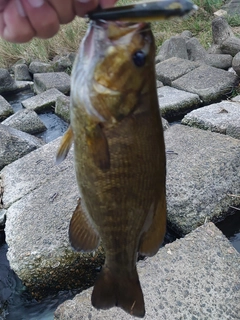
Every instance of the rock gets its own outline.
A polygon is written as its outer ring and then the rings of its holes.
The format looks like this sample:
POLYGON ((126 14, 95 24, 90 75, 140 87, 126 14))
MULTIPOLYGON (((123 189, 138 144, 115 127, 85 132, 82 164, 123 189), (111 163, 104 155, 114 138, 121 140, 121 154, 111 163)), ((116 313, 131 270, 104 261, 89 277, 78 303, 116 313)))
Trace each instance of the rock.
POLYGON ((53 59, 53 67, 55 72, 65 72, 70 73, 73 64, 71 59, 67 56, 63 56, 61 57, 56 58, 58 59, 53 59))
POLYGON ((220 99, 225 95, 230 93, 237 84, 239 80, 237 76, 230 72, 209 66, 203 65, 191 71, 185 75, 177 79, 172 82, 172 86, 178 89, 198 94, 201 99, 206 104, 216 101, 220 99))
POLYGON ((174 36, 164 42, 160 48, 160 49, 157 55, 157 61, 161 62, 162 61, 166 60, 173 57, 176 57, 184 59, 188 59, 188 56, 186 47, 186 43, 182 36, 174 36))
POLYGON ((42 112, 46 110, 48 110, 55 107, 55 105, 56 101, 59 96, 65 96, 60 91, 54 88, 47 90, 35 96, 22 101, 22 105, 26 108, 30 110, 34 110, 36 112, 42 112))
POLYGON ((70 97, 65 96, 63 95, 59 95, 61 96, 57 97, 55 111, 56 114, 65 121, 69 123, 70 123, 70 97))
POLYGON ((33 90, 33 81, 16 81, 16 91, 22 91, 30 89, 33 90))
POLYGON ((227 70, 231 67, 233 58, 232 57, 230 54, 207 54, 204 61, 206 64, 211 66, 214 67, 227 70))
MULTIPOLYGON (((206 319, 216 320, 223 319, 238 319, 240 312, 239 304, 240 294, 240 283, 239 279, 240 265, 240 255, 232 246, 222 233, 212 223, 208 223, 189 234, 185 237, 163 247, 159 251, 155 256, 138 262, 137 266, 142 287, 144 294, 146 313, 145 320, 150 320, 165 319, 170 320, 183 319, 192 320, 197 319, 201 320, 206 319)), ((97 310, 91 306, 91 296, 92 288, 75 296, 74 300, 67 300, 56 309, 54 316, 54 320, 77 320, 82 319, 103 320, 107 319, 124 320, 130 320, 134 319, 119 308, 113 308, 109 310, 97 310)))
POLYGON ((34 74, 34 92, 38 94, 43 92, 49 89, 54 88, 58 89, 60 91, 65 94, 69 94, 70 90, 70 76, 64 72, 56 72, 54 73, 42 73, 34 74))
POLYGON ((191 31, 187 30, 185 30, 181 33, 181 37, 185 39, 186 40, 188 40, 193 36, 191 31))
POLYGON ((227 15, 227 11, 226 11, 222 9, 219 9, 221 10, 216 10, 218 11, 214 12, 214 16, 217 17, 226 17, 227 15))
POLYGON ((175 57, 173 57, 157 64, 156 67, 156 75, 158 80, 162 82, 163 82, 164 85, 171 85, 173 81, 193 70, 200 66, 200 64, 198 63, 179 58, 175 57))
POLYGON ((189 60, 194 61, 201 61, 213 67, 224 69, 228 69, 232 64, 232 56, 227 54, 210 54, 202 47, 197 38, 194 37, 187 41, 186 44, 189 60))
POLYGON ((156 80, 156 87, 159 88, 164 86, 162 82, 158 80, 156 80))
POLYGON ((234 137, 232 138, 240 139, 240 104, 235 102, 226 101, 222 101, 222 102, 203 107, 193 111, 189 113, 183 118, 182 123, 191 126, 206 130, 210 130, 210 131, 228 135, 234 137))
POLYGON ((1 136, 0 143, 0 170, 6 165, 11 163, 43 145, 43 142, 39 139, 35 137, 23 132, 7 126, 0 124, 0 138, 1 136))
POLYGON ((196 60, 204 61, 207 54, 206 50, 203 47, 200 43, 197 38, 193 37, 186 42, 186 46, 188 55, 188 59, 192 61, 198 61, 196 60))
POLYGON ((0 227, 4 226, 5 225, 6 217, 6 210, 1 209, 0 212, 0 227))
POLYGON ((72 52, 68 54, 67 55, 68 58, 71 62, 73 66, 73 64, 76 58, 77 54, 76 52, 72 52))
POLYGON ((215 18, 212 22, 212 30, 213 44, 217 44, 220 45, 226 40, 231 37, 235 37, 235 36, 231 28, 227 22, 223 17, 217 17, 219 18, 215 18))
POLYGON ((15 91, 17 90, 17 87, 15 82, 8 71, 8 70, 1 68, 0 69, 0 94, 15 91))
POLYGON ((240 75, 240 52, 238 52, 234 57, 232 62, 232 66, 235 72, 236 72, 239 77, 240 75))
POLYGON ((167 119, 173 119, 180 118, 184 115, 191 110, 200 106, 201 102, 201 101, 198 95, 187 92, 173 88, 168 86, 164 86, 164 87, 158 89, 157 91, 159 104, 162 116, 167 119))
POLYGON ((14 72, 15 80, 26 81, 30 81, 32 80, 32 76, 31 78, 28 68, 29 67, 25 64, 16 64, 14 68, 14 72))
POLYGON ((167 154, 167 188, 168 220, 169 226, 179 234, 187 234, 206 221, 214 221, 223 219, 229 212, 230 206, 238 207, 240 204, 240 198, 232 198, 228 194, 240 194, 240 164, 238 156, 240 152, 240 141, 231 137, 220 134, 181 125, 174 125, 165 131, 165 138, 166 150, 172 150, 174 153, 167 154))
POLYGON ((236 37, 232 37, 225 40, 221 45, 221 49, 222 53, 226 53, 229 54, 234 57, 240 50, 240 39, 236 37))
POLYGON ((231 97, 231 101, 238 102, 240 102, 240 95, 238 95, 232 98, 231 97))
POLYGON ((29 70, 32 74, 39 73, 46 73, 53 72, 54 70, 53 66, 49 63, 45 63, 38 61, 34 61, 32 62, 31 62, 29 66, 29 70))
POLYGON ((163 129, 164 131, 167 130, 170 126, 167 120, 162 117, 161 116, 163 129))
POLYGON ((59 165, 55 165, 55 158, 60 142, 60 138, 32 152, 24 157, 7 166, 1 171, 0 178, 3 182, 3 193, 2 202, 7 218, 5 231, 6 235, 6 241, 9 247, 7 256, 11 267, 36 298, 61 290, 68 290, 73 288, 88 287, 93 284, 96 274, 96 270, 103 262, 103 250, 101 246, 94 252, 85 254, 74 252, 69 243, 68 234, 69 223, 79 197, 78 187, 75 178, 72 149, 66 159, 59 165))
POLYGON ((1 96, 0 97, 0 121, 2 121, 14 113, 14 111, 10 104, 1 96))
POLYGON ((222 8, 226 10, 228 15, 233 16, 240 15, 240 4, 238 0, 231 0, 226 3, 225 4, 222 8))
POLYGON ((240 39, 234 35, 234 34, 231 28, 223 17, 217 17, 219 18, 215 18, 212 22, 212 26, 213 44, 209 51, 211 53, 221 53, 230 54, 231 56, 235 56, 240 50, 240 39))
POLYGON ((29 110, 25 109, 27 110, 20 110, 13 115, 1 123, 24 132, 31 134, 36 134, 46 130, 47 128, 38 116, 36 112, 32 110, 29 110))

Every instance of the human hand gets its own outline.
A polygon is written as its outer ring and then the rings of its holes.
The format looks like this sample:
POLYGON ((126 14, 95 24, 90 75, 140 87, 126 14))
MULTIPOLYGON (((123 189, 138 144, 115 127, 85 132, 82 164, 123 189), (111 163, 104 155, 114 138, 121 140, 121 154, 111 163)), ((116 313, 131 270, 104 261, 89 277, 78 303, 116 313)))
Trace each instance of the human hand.
POLYGON ((112 6, 117 0, 60 0, 0 0, 0 36, 7 41, 19 43, 30 41, 33 37, 37 37, 45 39, 53 36, 58 32, 60 24, 65 24, 71 22, 76 15, 83 16, 88 12, 95 9, 99 4, 104 8, 112 6))

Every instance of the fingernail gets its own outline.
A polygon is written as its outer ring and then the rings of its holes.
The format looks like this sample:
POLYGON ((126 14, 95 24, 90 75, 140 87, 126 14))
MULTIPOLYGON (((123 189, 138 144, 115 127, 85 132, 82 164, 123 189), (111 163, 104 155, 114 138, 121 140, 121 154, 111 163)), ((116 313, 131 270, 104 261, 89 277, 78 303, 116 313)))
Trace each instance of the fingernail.
POLYGON ((44 0, 28 0, 29 4, 33 7, 36 8, 40 7, 44 4, 44 0))
POLYGON ((21 17, 26 17, 26 14, 24 9, 20 0, 15 0, 17 9, 18 12, 21 17))

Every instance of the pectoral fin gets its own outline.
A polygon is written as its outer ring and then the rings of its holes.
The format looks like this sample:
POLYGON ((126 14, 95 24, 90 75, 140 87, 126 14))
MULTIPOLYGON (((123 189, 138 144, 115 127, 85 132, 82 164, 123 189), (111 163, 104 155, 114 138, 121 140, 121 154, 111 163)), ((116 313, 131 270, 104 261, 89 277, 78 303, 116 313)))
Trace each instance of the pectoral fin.
POLYGON ((71 147, 73 140, 73 131, 70 125, 69 127, 63 136, 61 140, 61 142, 59 148, 57 152, 56 159, 56 163, 58 164, 60 163, 66 158, 69 151, 71 147))
POLYGON ((75 250, 80 251, 92 251, 97 248, 97 247, 99 243, 99 236, 97 232, 91 223, 90 218, 87 217, 87 214, 85 214, 81 205, 81 201, 79 200, 78 204, 74 212, 70 222, 69 231, 69 239, 72 246, 75 250))
POLYGON ((140 240, 139 252, 143 255, 150 256, 152 256, 157 253, 158 250, 164 238, 166 230, 166 209, 165 190, 160 198, 160 199, 155 207, 155 209, 150 227, 142 235, 142 236, 140 240))
POLYGON ((86 133, 87 137, 87 144, 89 149, 90 155, 92 158, 97 167, 104 171, 109 169, 110 167, 110 156, 108 142, 103 130, 99 124, 98 124, 93 128, 90 129, 92 130, 86 133))

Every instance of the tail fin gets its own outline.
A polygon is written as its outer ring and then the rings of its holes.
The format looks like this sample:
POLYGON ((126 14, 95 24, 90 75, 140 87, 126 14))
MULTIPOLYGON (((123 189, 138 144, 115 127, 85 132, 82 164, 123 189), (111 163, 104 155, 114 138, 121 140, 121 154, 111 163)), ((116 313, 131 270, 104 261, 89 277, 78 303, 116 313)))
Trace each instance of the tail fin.
POLYGON ((137 317, 144 317, 145 313, 144 300, 142 291, 139 280, 138 275, 136 270, 131 274, 125 276, 121 274, 113 273, 108 267, 104 267, 96 280, 92 295, 92 304, 95 308, 100 309, 108 309, 115 306, 121 307, 125 311, 130 314, 137 317))

